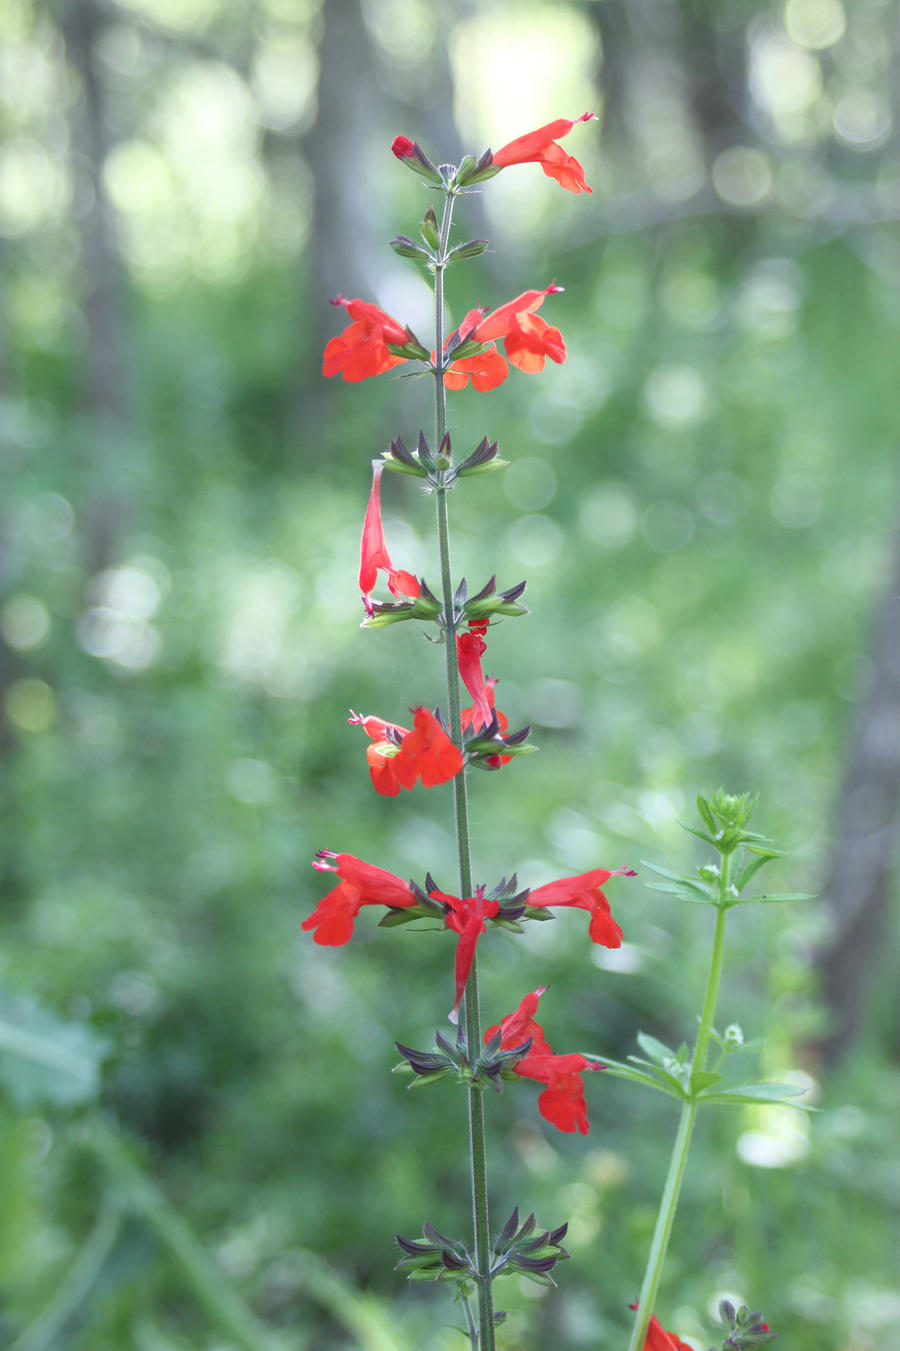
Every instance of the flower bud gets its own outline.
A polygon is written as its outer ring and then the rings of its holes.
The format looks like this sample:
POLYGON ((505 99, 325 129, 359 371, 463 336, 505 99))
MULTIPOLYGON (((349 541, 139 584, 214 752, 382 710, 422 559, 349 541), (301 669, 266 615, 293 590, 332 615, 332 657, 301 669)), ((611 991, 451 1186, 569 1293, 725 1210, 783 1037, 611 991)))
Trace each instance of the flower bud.
POLYGON ((397 136, 392 144, 392 151, 399 160, 430 182, 443 185, 443 180, 436 167, 418 144, 403 136, 397 136))
POLYGON ((451 444, 449 434, 445 434, 441 442, 435 461, 437 469, 442 470, 449 470, 452 466, 452 457, 451 444))
POLYGON ((489 247, 489 241, 484 239, 475 239, 461 244, 453 248, 448 255, 448 262, 462 260, 479 256, 489 247))
POLYGON ((440 239, 438 222, 433 207, 429 206, 425 214, 424 219, 420 228, 420 233, 430 247, 436 249, 439 247, 440 239))
POLYGON ((408 326, 405 330, 408 340, 405 344, 387 344, 388 350, 394 355, 401 356, 407 359, 426 361, 430 361, 430 353, 421 343, 408 326))
POLYGON ((470 185, 490 179, 500 172, 500 168, 493 166, 493 158, 490 150, 486 150, 477 162, 471 155, 465 157, 458 168, 456 181, 458 186, 470 185))
POLYGON ((420 260, 433 261, 433 256, 429 250, 417 244, 405 235, 400 235, 391 240, 391 248, 400 256, 420 260))
POLYGON ((436 619, 441 612, 441 604, 430 592, 425 595, 424 591, 413 603, 413 610, 416 618, 431 620, 436 619))
POLYGON ((744 1039, 743 1033, 741 1027, 736 1023, 728 1026, 725 1030, 723 1037, 723 1043, 727 1049, 734 1050, 743 1045, 744 1039))
POLYGON ((372 629, 381 628, 418 617, 414 607, 411 603, 393 603, 389 602, 381 603, 372 603, 372 613, 366 616, 360 623, 360 627, 372 629))

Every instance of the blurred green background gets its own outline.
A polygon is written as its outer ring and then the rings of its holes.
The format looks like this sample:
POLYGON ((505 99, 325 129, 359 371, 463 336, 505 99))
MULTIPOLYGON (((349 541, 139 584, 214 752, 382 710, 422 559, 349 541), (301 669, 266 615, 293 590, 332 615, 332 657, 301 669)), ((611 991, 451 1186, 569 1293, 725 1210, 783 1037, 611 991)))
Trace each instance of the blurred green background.
MULTIPOLYGON (((459 209, 459 237, 490 236, 493 251, 450 275, 452 314, 557 281, 567 288, 544 308, 569 345, 566 365, 452 398, 449 423, 458 450, 497 437, 510 469, 462 484, 453 501, 457 573, 510 586, 527 575, 531 617, 491 629, 489 663, 513 726, 530 721, 542 753, 472 782, 476 874, 489 883, 515 868, 524 884, 646 858, 680 868, 699 856, 678 826, 701 788, 760 791, 758 826, 792 854, 767 877, 770 889, 819 891, 816 903, 737 911, 719 1020, 770 1039, 755 1078, 799 1072, 821 1110, 810 1120, 784 1110, 709 1113, 698 1134, 659 1308, 664 1323, 706 1347, 709 1311, 724 1293, 758 1305, 792 1351, 883 1351, 900 1321, 895 839, 900 761, 900 577, 896 576, 900 162, 897 7, 886 0, 620 0, 429 5, 409 0, 6 0, 0 14, 0 233, 4 334, 0 355, 0 728, 3 918, 0 964, 0 1342, 21 1351, 225 1351, 233 1347, 384 1351, 462 1346, 445 1291, 406 1286, 392 1272, 392 1233, 467 1227, 464 1099, 446 1084, 411 1096, 391 1074, 394 1038, 423 1047, 451 1003, 450 938, 379 930, 365 911, 350 947, 319 950, 298 927, 325 889, 308 862, 325 847, 454 889, 449 789, 376 798, 348 707, 402 721, 409 703, 441 700, 441 659, 412 626, 360 633, 356 566, 371 458, 430 419, 428 385, 387 375, 357 387, 320 378, 321 349, 345 318, 325 303, 338 292, 373 300, 427 336, 430 295, 423 277, 386 247, 395 232, 413 235, 431 196, 388 152, 396 133, 418 138, 437 161, 499 145, 552 118, 599 112, 567 140, 595 193, 573 198, 531 166, 509 169, 459 209)), ((559 1292, 506 1285, 509 1349, 623 1346, 675 1126, 675 1109, 598 1074, 588 1082, 590 1136, 566 1138, 541 1121, 528 1083, 490 1101, 494 1219, 519 1206, 572 1227, 559 1292)), ((494 1022, 539 982, 552 1045, 626 1055, 639 1028, 671 1041, 691 1036, 704 977, 710 915, 647 890, 646 874, 608 889, 627 941, 620 953, 587 952, 584 915, 483 941, 484 1014, 494 1022)), ((385 527, 395 562, 437 580, 431 506, 411 480, 387 477, 385 527)))

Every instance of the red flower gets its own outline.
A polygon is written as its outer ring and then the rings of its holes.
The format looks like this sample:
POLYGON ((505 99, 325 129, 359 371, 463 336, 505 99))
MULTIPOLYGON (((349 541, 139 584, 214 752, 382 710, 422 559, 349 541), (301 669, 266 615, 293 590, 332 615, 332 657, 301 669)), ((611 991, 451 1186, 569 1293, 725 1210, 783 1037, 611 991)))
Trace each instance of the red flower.
POLYGON ((532 1038, 532 1044, 527 1054, 544 1055, 552 1053, 544 1037, 543 1029, 534 1019, 540 996, 546 992, 546 987, 540 987, 533 992, 526 995, 515 1012, 503 1018, 500 1025, 495 1025, 487 1029, 484 1042, 489 1042, 499 1029, 501 1033, 501 1049, 510 1049, 523 1044, 528 1038, 532 1038))
POLYGON ((488 626, 488 621, 469 621, 468 631, 456 635, 459 674, 467 690, 475 702, 474 706, 478 713, 480 722, 485 726, 490 724, 493 704, 489 699, 481 664, 481 659, 487 649, 483 636, 488 626))
MULTIPOLYGON (((481 728, 486 726, 476 706, 474 705, 461 710, 461 723, 463 732, 472 727, 476 732, 481 728)), ((497 769, 510 762, 513 756, 497 754, 488 756, 482 762, 492 769, 497 769)), ((495 706, 494 688, 497 680, 493 677, 488 677, 485 681, 485 686, 489 710, 493 713, 495 706)), ((498 729, 502 736, 507 730, 509 725, 506 715, 502 711, 497 710, 498 729)))
POLYGON ((328 378, 341 372, 346 381, 355 382, 377 375, 407 360, 388 351, 388 344, 404 347, 411 341, 408 331, 376 305, 357 299, 348 300, 339 295, 331 304, 344 307, 354 322, 338 336, 330 340, 326 346, 323 361, 323 375, 328 378))
POLYGON ((382 904, 391 908, 402 908, 416 904, 416 898, 409 885, 397 876, 348 854, 335 854, 330 851, 320 851, 312 866, 321 871, 335 871, 342 880, 319 903, 316 909, 300 926, 305 931, 313 930, 316 944, 336 946, 345 944, 352 936, 354 921, 361 907, 372 904, 382 904), (326 858, 336 859, 335 865, 327 863, 326 858))
MULTIPOLYGON (((560 365, 566 358, 566 348, 559 330, 550 326, 535 313, 547 295, 560 293, 564 288, 552 284, 544 290, 528 290, 485 316, 480 309, 470 310, 459 329, 460 339, 489 343, 502 339, 508 360, 524 373, 535 373, 544 369, 546 356, 560 365)), ((452 389, 462 389, 471 377, 475 389, 484 392, 501 383, 507 372, 505 361, 493 346, 484 353, 452 363, 444 377, 445 386, 452 389)))
POLYGON ((613 875, 636 876, 632 870, 621 868, 616 870, 596 869, 581 875, 559 880, 531 890, 527 902, 528 908, 547 907, 556 905, 577 907, 588 910, 592 914, 589 929, 590 937, 594 942, 610 948, 621 946, 622 930, 612 917, 609 905, 601 887, 613 875))
MULTIPOLYGON (((535 162, 540 164, 545 174, 557 180, 562 187, 576 194, 583 192, 591 193, 592 189, 586 183, 582 166, 578 161, 564 152, 555 140, 566 136, 576 123, 565 119, 558 119, 516 139, 494 152, 492 159, 493 167, 502 168, 517 164, 535 162)), ((592 120, 597 115, 586 113, 575 121, 592 120)))
POLYGON ((424 787, 432 787, 446 782, 461 772, 464 763, 462 754, 449 738, 434 715, 427 708, 414 708, 414 728, 409 730, 376 717, 351 713, 350 724, 361 724, 373 743, 367 750, 367 759, 374 788, 382 795, 397 796, 401 787, 411 790, 420 778, 424 787))
MULTIPOLYGON (((674 1334, 663 1329, 655 1315, 651 1315, 649 1323, 643 1351, 691 1351, 691 1349, 674 1334)), ((637 1309, 637 1304, 631 1304, 628 1308, 637 1309)))
POLYGON ((579 1054, 551 1055, 527 1055, 515 1065, 515 1072, 523 1077, 531 1078, 547 1085, 545 1091, 538 1096, 538 1107, 542 1116, 561 1131, 573 1133, 576 1129, 583 1135, 589 1132, 583 1083, 580 1076, 585 1071, 603 1068, 579 1054))
POLYGON ((383 462, 376 459, 373 463, 373 480, 364 523, 362 538, 359 583, 364 605, 368 614, 373 612, 370 597, 377 581, 377 573, 380 568, 387 573, 387 584, 393 595, 413 600, 420 595, 419 582, 411 573, 394 568, 386 547, 381 518, 380 483, 383 470, 383 462))
POLYGON ((506 361, 492 344, 489 349, 481 353, 453 362, 442 378, 447 389, 455 391, 465 388, 470 378, 475 392, 486 392, 498 386, 506 379, 508 368, 506 361))
MULTIPOLYGON (((581 1073, 603 1067, 578 1054, 554 1055, 544 1036, 543 1028, 534 1019, 539 997, 546 991, 543 986, 523 999, 518 1009, 501 1021, 501 1049, 512 1049, 532 1037, 531 1049, 514 1065, 514 1073, 541 1082, 547 1086, 538 1099, 539 1111, 545 1119, 562 1131, 587 1134, 589 1130, 581 1073)), ((498 1029, 494 1025, 484 1036, 487 1043, 498 1029)))
POLYGON ((413 156, 415 143, 405 136, 399 135, 394 139, 391 149, 394 155, 399 159, 405 159, 413 156))
POLYGON ((457 1023, 459 1008, 472 966, 479 937, 485 930, 485 918, 495 918, 499 909, 499 901, 485 899, 483 886, 478 886, 474 897, 458 898, 435 890, 429 893, 431 898, 440 902, 448 908, 445 917, 446 925, 460 936, 457 946, 455 964, 456 1001, 449 1015, 450 1021, 457 1023))

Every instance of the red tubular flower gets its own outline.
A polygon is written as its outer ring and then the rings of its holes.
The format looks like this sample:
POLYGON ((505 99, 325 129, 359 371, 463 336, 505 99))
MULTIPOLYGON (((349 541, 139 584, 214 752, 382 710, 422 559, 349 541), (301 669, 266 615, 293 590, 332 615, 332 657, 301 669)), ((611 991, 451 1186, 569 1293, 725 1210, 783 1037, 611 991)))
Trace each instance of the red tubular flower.
MULTIPOLYGON (((473 705, 461 710, 462 731, 466 731, 470 727, 477 731, 486 726, 477 707, 473 705)), ((513 756, 497 754, 488 756, 483 762, 491 769, 497 769, 510 762, 513 756)), ((492 676, 485 679, 485 686, 489 710, 493 713, 495 706, 494 688, 497 680, 492 676)), ((497 710, 498 729, 502 736, 508 729, 509 724, 506 716, 502 711, 497 710)))
POLYGON ((483 634, 487 628, 487 621, 469 621, 469 631, 456 634, 457 651, 460 676, 467 690, 472 697, 481 723, 486 726, 491 722, 493 704, 489 699, 481 664, 481 659, 487 649, 483 634))
POLYGON ((446 925, 459 935, 455 963, 456 1000, 449 1016, 451 1022, 457 1023, 460 1005, 472 966, 479 937, 486 930, 485 919, 495 917, 499 909, 499 901, 485 899, 483 886, 478 886, 474 897, 458 898, 435 890, 429 893, 431 898, 440 902, 448 908, 445 917, 446 925))
MULTIPOLYGON (((543 1028, 534 1019, 539 998, 546 991, 543 986, 523 999, 516 1011, 501 1021, 501 1049, 512 1049, 532 1037, 531 1049, 514 1065, 514 1073, 541 1082, 547 1086, 538 1099, 539 1111, 545 1119, 562 1131, 587 1134, 589 1130, 581 1073, 603 1068, 580 1054, 555 1055, 545 1038, 543 1028)), ((497 1026, 488 1029, 485 1035, 486 1043, 497 1032, 497 1026)))
MULTIPOLYGON (((576 194, 583 192, 591 193, 592 189, 586 184, 583 167, 575 158, 569 155, 555 142, 571 131, 576 122, 565 119, 559 119, 515 139, 494 152, 492 158, 493 167, 502 168, 518 164, 535 162, 540 164, 545 174, 559 182, 562 187, 576 194)), ((574 121, 587 121, 595 118, 596 114, 586 113, 574 121)))
POLYGON ((566 348, 559 330, 551 326, 535 313, 547 295, 560 293, 564 288, 552 284, 544 290, 528 290, 487 315, 480 309, 469 311, 459 328, 461 342, 470 340, 492 344, 485 352, 453 362, 444 375, 444 385, 453 390, 463 389, 471 377, 473 388, 484 393, 502 383, 507 374, 506 360, 495 350, 494 341, 502 339, 508 361, 525 373, 536 373, 543 370, 547 356, 559 365, 566 359, 566 348))
POLYGON ((373 464, 373 480, 363 528, 359 580, 364 605, 368 614, 373 612, 370 597, 377 581, 378 569, 386 571, 388 587, 394 596, 414 599, 420 595, 420 585, 415 576, 406 571, 394 568, 386 547, 381 518, 380 485, 384 462, 375 460, 373 464))
POLYGON ((397 796, 400 791, 400 785, 395 776, 393 766, 402 737, 409 734, 407 729, 371 715, 360 715, 352 712, 348 723, 361 725, 373 743, 367 749, 367 761, 373 786, 380 795, 397 796))
POLYGON ((591 939, 596 943, 611 948, 620 947, 622 938, 622 930, 612 917, 609 905, 601 887, 610 877, 615 875, 632 876, 636 875, 632 870, 622 868, 615 870, 595 869, 587 873, 559 880, 534 889, 530 892, 527 902, 528 908, 542 908, 556 905, 580 908, 590 911, 591 917, 589 931, 591 939))
POLYGON ((573 1132, 577 1129, 583 1135, 589 1132, 583 1083, 580 1076, 583 1072, 603 1068, 578 1053, 561 1055, 527 1055, 515 1065, 515 1073, 548 1085, 538 1099, 539 1112, 546 1120, 563 1132, 573 1132))
POLYGON ((328 377, 341 373, 345 381, 356 382, 380 374, 403 362, 406 358, 393 355, 388 349, 388 344, 404 347, 410 342, 410 335, 404 327, 374 304, 357 299, 348 300, 339 295, 331 304, 344 307, 354 322, 338 336, 330 340, 326 346, 323 361, 323 376, 328 377))
MULTIPOLYGON (((684 1343, 673 1333, 666 1331, 659 1322, 655 1315, 651 1315, 649 1323, 643 1351, 691 1351, 691 1348, 684 1343)), ((638 1304, 630 1304, 629 1308, 636 1310, 638 1304)))
POLYGON ((454 362, 445 373, 443 379, 445 386, 449 389, 455 391, 463 389, 471 379, 473 387, 477 392, 487 392, 499 386, 505 379, 508 373, 507 361, 492 347, 482 353, 454 362))
POLYGON ((409 158, 414 155, 414 142, 407 137, 399 135, 394 139, 391 149, 394 155, 401 160, 409 158))
POLYGON ((407 883, 395 875, 348 854, 334 854, 329 851, 320 851, 312 866, 321 871, 335 871, 341 880, 319 903, 316 909, 300 926, 305 931, 313 930, 314 942, 320 945, 337 946, 345 944, 352 936, 355 918, 363 905, 381 904, 391 908, 403 908, 416 904, 416 897, 407 883), (334 864, 326 863, 327 858, 336 859, 334 864))
POLYGON ((534 1019, 540 997, 546 991, 546 987, 539 988, 525 996, 515 1012, 503 1018, 500 1025, 495 1025, 487 1029, 484 1040, 487 1044, 499 1029, 501 1033, 501 1049, 511 1049, 524 1043, 530 1037, 533 1042, 527 1054, 546 1055, 553 1053, 545 1039, 543 1029, 534 1019))
POLYGON ((427 708, 414 708, 414 728, 409 730, 376 717, 351 713, 350 724, 361 724, 373 743, 366 751, 373 786, 382 795, 397 796, 401 787, 411 790, 420 778, 424 787, 433 787, 448 781, 462 771, 464 761, 460 751, 449 738, 433 714, 427 708))

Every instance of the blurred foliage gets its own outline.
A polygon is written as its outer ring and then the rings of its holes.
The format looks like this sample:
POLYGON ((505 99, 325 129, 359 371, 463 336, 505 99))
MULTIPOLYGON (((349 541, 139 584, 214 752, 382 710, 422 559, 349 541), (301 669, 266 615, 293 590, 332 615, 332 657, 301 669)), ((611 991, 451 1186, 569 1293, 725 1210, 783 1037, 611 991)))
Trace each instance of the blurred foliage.
MULTIPOLYGON (((900 151, 895 10, 883 0, 430 4, 417 0, 64 0, 9 0, 0 17, 0 243, 6 335, 0 358, 0 664, 3 854, 0 1166, 0 1334, 22 1351, 166 1351, 240 1344, 205 1309, 192 1232, 284 1346, 320 1350, 459 1346, 441 1291, 404 1288, 391 1270, 393 1232, 466 1230, 464 1102, 446 1085, 410 1096, 390 1073, 394 1038, 423 1045, 450 1002, 450 937, 377 931, 365 913, 349 948, 315 950, 298 925, 324 891, 308 860, 326 847, 453 889, 454 857, 447 789, 387 801, 372 794, 349 707, 401 720, 409 703, 439 701, 442 664, 412 627, 359 634, 355 561, 372 457, 430 415, 426 385, 388 376, 355 388, 319 378, 320 347, 339 327, 327 296, 363 294, 427 332, 428 290, 386 246, 394 232, 414 234, 428 197, 387 151, 401 130, 442 160, 593 106, 603 122, 571 144, 596 191, 576 201, 529 167, 507 171, 469 202, 459 237, 490 235, 494 250, 450 276, 454 314, 557 280, 568 289, 545 306, 571 353, 566 365, 451 401, 451 432, 459 448, 496 436, 511 468, 454 494, 455 564, 471 583, 527 581, 531 617, 491 629, 489 661, 512 725, 531 722, 543 753, 473 782, 475 871, 491 884, 514 867, 526 886, 599 865, 691 862, 676 822, 704 786, 761 791, 760 827, 794 854, 771 871, 774 890, 819 886, 848 722, 873 673, 866 645, 896 530, 896 358, 900 309, 900 151), (89 1142, 102 1109, 185 1227, 179 1244, 89 1142), (28 1032, 64 1062, 59 1083, 20 1052, 28 1032)), ((778 1108, 706 1114, 690 1164, 660 1314, 700 1346, 721 1296, 758 1306, 794 1351, 875 1351, 898 1319, 895 1228, 900 1191, 895 922, 870 979, 870 1015, 851 1061, 821 1082, 808 1060, 821 1111, 810 1123, 778 1108)), ((571 1252, 558 1292, 508 1289, 510 1346, 573 1348, 620 1345, 649 1240, 675 1118, 671 1107, 598 1075, 590 1080, 587 1142, 544 1128, 527 1084, 490 1103, 495 1215, 534 1209, 548 1226, 569 1219, 571 1252)), ((708 917, 643 888, 642 878, 609 886, 627 941, 620 954, 587 954, 581 915, 483 942, 484 1013, 495 1021, 541 982, 552 1044, 626 1056, 637 1032, 689 1038, 706 961, 708 917)), ((781 1077, 828 1019, 815 990, 819 910, 738 915, 720 1018, 769 1037, 760 1077, 781 1077)), ((437 570, 429 501, 394 477, 383 494, 393 557, 433 581, 437 570)))

